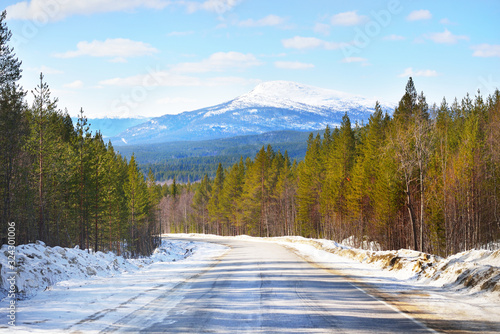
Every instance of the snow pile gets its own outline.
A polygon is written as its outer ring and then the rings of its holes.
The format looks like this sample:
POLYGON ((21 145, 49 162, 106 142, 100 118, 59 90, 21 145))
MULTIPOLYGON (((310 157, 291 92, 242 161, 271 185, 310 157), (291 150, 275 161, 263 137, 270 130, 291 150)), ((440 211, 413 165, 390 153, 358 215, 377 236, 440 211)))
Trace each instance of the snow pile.
POLYGON ((493 251, 485 250, 472 250, 453 255, 445 259, 441 259, 437 264, 429 268, 422 273, 419 278, 433 285, 442 286, 458 289, 468 290, 472 293, 484 291, 496 292, 500 294, 500 250, 493 251))
MULTIPOLYGON (((472 293, 487 292, 500 293, 500 250, 493 251, 485 250, 472 250, 456 254, 447 258, 443 258, 429 254, 405 249, 389 251, 376 251, 354 248, 328 240, 310 239, 299 237, 282 237, 269 239, 284 242, 290 245, 297 243, 311 245, 320 251, 324 251, 362 263, 366 263, 375 268, 393 272, 396 278, 406 280, 410 279, 425 284, 472 293)), ((309 252, 314 258, 315 254, 309 252)))
POLYGON ((381 245, 377 242, 375 241, 371 241, 363 240, 361 243, 356 237, 352 236, 350 237, 345 239, 340 243, 343 245, 348 246, 352 248, 356 248, 356 247, 367 250, 377 251, 381 251, 382 249, 381 245))
MULTIPOLYGON (((33 297, 39 292, 47 289, 56 283, 72 279, 86 279, 98 277, 108 277, 127 272, 133 272, 147 265, 157 262, 169 262, 181 260, 191 255, 195 246, 192 242, 172 241, 163 240, 162 245, 154 251, 153 256, 137 259, 126 259, 111 252, 105 253, 101 252, 89 253, 88 251, 75 248, 50 247, 39 241, 33 244, 20 245, 16 247, 16 295, 18 299, 27 299, 33 297)), ((8 247, 4 244, 0 250, 0 272, 1 276, 0 287, 0 299, 6 297, 10 284, 7 280, 11 271, 8 264, 8 247)))

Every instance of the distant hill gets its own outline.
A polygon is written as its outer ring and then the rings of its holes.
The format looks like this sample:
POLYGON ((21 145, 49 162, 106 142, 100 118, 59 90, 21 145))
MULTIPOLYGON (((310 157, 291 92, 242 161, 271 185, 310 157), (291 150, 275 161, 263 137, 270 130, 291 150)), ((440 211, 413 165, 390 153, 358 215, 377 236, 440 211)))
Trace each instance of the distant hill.
MULTIPOLYGON (((87 120, 90 125, 90 130, 94 133, 99 130, 104 138, 108 138, 116 136, 127 129, 143 123, 149 120, 148 118, 92 118, 87 120)), ((76 126, 78 118, 74 117, 72 119, 74 125, 76 126)))
MULTIPOLYGON (((186 112, 176 115, 166 115, 152 119, 148 121, 130 128, 111 139, 114 146, 125 145, 137 145, 149 143, 160 143, 176 141, 195 141, 265 133, 275 131, 289 130, 298 131, 310 131, 324 129, 327 124, 334 127, 340 124, 342 116, 347 113, 353 123, 357 121, 366 121, 373 112, 375 105, 375 100, 336 91, 314 87, 286 81, 273 81, 260 84, 250 92, 225 103, 193 111, 186 112)), ((381 103, 382 109, 391 113, 395 105, 386 103, 381 103)))
POLYGON ((146 173, 151 168, 159 181, 171 180, 175 176, 178 181, 183 182, 200 180, 206 173, 213 178, 219 162, 226 168, 239 161, 240 157, 249 157, 254 158, 255 154, 264 146, 271 145, 274 151, 288 152, 290 159, 303 160, 307 147, 307 138, 311 132, 291 131, 277 131, 256 135, 251 135, 204 141, 193 141, 171 142, 159 144, 120 146, 115 148, 124 156, 128 158, 133 154, 142 170, 146 173))

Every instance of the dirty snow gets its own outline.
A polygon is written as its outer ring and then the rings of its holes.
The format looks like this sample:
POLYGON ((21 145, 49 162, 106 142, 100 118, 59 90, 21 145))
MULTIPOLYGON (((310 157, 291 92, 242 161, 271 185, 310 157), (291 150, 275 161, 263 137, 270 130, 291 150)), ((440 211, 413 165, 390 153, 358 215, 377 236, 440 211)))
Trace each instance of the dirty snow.
MULTIPOLYGON (((271 240, 287 243, 301 252, 309 255, 306 250, 298 245, 309 244, 327 254, 315 254, 314 259, 324 259, 325 255, 332 254, 361 263, 367 264, 374 269, 384 270, 397 279, 414 281, 419 283, 461 292, 471 295, 480 293, 493 295, 500 299, 500 250, 493 251, 487 250, 472 250, 460 253, 444 258, 421 252, 405 249, 386 251, 377 251, 353 248, 344 244, 339 244, 329 240, 307 239, 299 237, 285 237, 281 238, 271 238, 271 240)), ((371 249, 377 249, 376 245, 371 244, 366 246, 371 249)))

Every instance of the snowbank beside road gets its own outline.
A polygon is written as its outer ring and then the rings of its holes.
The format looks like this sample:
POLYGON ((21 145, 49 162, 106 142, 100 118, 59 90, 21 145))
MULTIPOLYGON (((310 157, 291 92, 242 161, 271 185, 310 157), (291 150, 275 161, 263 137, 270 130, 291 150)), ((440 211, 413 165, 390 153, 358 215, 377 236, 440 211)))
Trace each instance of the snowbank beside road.
MULTIPOLYGON (((110 252, 106 253, 100 252, 92 253, 76 248, 49 247, 39 240, 33 244, 20 245, 16 247, 17 274, 16 279, 16 294, 18 299, 26 299, 31 298, 41 291, 48 289, 56 283, 73 279, 87 279, 95 277, 109 277, 126 272, 134 272, 147 265, 157 262, 171 262, 181 260, 192 254, 196 246, 193 242, 163 240, 162 244, 151 256, 138 259, 125 259, 110 252)), ((9 270, 7 244, 0 249, 0 271, 1 275, 0 290, 0 300, 6 297, 10 284, 7 280, 9 270)))
MULTIPOLYGON (((426 286, 437 287, 452 291, 459 291, 470 295, 487 294, 500 299, 500 250, 470 250, 444 258, 426 253, 405 249, 386 251, 378 251, 379 246, 375 243, 366 244, 366 249, 352 248, 353 240, 347 239, 341 244, 327 239, 312 239, 296 236, 264 238, 252 237, 245 235, 241 235, 234 238, 258 242, 277 242, 294 249, 299 253, 309 258, 313 261, 327 264, 336 262, 340 259, 352 261, 349 266, 359 263, 367 269, 380 270, 384 276, 402 281, 408 281, 426 286)), ((177 234, 181 236, 188 236, 202 239, 207 238, 224 238, 216 235, 188 234, 177 234)))
MULTIPOLYGON (((125 259, 109 254, 89 254, 85 251, 74 249, 63 249, 47 247, 42 244, 31 244, 18 250, 18 254, 24 254, 30 263, 19 269, 20 273, 19 277, 24 280, 31 275, 40 281, 40 289, 29 290, 37 295, 15 302, 15 328, 7 324, 11 301, 8 297, 0 300, 0 317, 5 320, 0 322, 0 333, 67 333, 72 332, 97 333, 145 306, 172 290, 176 286, 210 267, 214 260, 228 250, 226 246, 205 242, 192 242, 188 240, 164 240, 161 246, 150 257, 139 259, 125 259), (70 277, 42 289, 44 282, 39 273, 46 268, 52 268, 50 272, 64 271, 70 277), (63 264, 77 261, 68 268, 63 264), (71 260, 76 256, 78 260, 65 261, 64 256, 71 260), (116 270, 113 265, 115 260, 118 264, 116 270)), ((50 276, 54 281, 67 277, 62 274, 50 276)), ((162 321, 164 314, 154 316, 154 321, 162 321)), ((175 306, 174 300, 171 307, 175 306)))
POLYGON ((472 250, 456 254, 447 258, 443 258, 429 254, 405 249, 389 251, 375 251, 352 248, 329 240, 309 239, 298 237, 269 238, 269 240, 285 243, 315 260, 325 260, 325 255, 297 245, 310 245, 319 250, 369 265, 373 268, 389 271, 394 278, 405 280, 410 280, 437 287, 455 290, 460 290, 471 294, 485 292, 496 294, 500 297, 500 250, 493 251, 485 250, 472 250))

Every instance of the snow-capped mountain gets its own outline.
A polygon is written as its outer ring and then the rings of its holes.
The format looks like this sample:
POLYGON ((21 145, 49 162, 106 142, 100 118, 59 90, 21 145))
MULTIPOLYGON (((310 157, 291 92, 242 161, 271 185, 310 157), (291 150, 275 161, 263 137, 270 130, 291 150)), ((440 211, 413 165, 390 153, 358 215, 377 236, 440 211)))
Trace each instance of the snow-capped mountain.
MULTIPOLYGON (((375 100, 327 89, 319 88, 287 81, 273 81, 260 84, 251 91, 230 101, 214 106, 175 115, 165 115, 151 120, 128 129, 112 139, 114 145, 154 143, 187 140, 204 140, 252 134, 258 134, 271 131, 286 130, 294 130, 309 131, 323 129, 328 125, 334 127, 339 125, 344 114, 348 114, 352 123, 356 121, 366 121, 373 112, 375 105, 375 100)), ((384 111, 392 112, 395 105, 381 102, 381 106, 384 111)))

